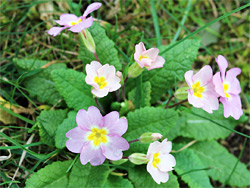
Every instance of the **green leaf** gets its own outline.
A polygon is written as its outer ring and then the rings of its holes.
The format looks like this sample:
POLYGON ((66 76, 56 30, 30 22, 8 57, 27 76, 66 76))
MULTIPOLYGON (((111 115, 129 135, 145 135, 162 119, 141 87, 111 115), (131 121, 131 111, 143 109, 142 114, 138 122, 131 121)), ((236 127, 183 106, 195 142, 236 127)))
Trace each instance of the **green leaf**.
POLYGON ((77 127, 76 120, 76 116, 77 112, 72 111, 68 113, 68 117, 59 125, 57 131, 56 130, 55 140, 55 144, 57 148, 61 149, 65 147, 65 142, 69 139, 65 136, 67 132, 75 127, 77 127))
POLYGON ((53 162, 52 164, 48 165, 40 170, 29 178, 26 182, 26 188, 56 188, 67 187, 68 183, 68 179, 66 171, 72 161, 71 160, 62 162, 61 161, 53 162))
POLYGON ((47 68, 42 69, 40 68, 49 62, 45 61, 33 59, 14 59, 14 61, 15 65, 23 71, 26 71, 26 74, 23 75, 27 78, 24 81, 24 85, 28 90, 29 93, 31 97, 36 97, 39 102, 46 103, 53 105, 58 102, 61 98, 60 94, 58 92, 55 87, 50 74, 52 70, 61 69, 65 69, 67 65, 63 64, 53 64, 51 65, 47 68))
POLYGON ((110 171, 108 166, 101 165, 99 166, 92 166, 88 163, 87 165, 83 165, 79 162, 81 161, 79 159, 78 162, 74 165, 70 175, 69 178, 69 183, 68 187, 76 188, 84 188, 103 187, 108 177, 110 171))
MULTIPOLYGON (((160 108, 150 107, 146 107, 133 111, 135 112, 130 112, 127 117, 128 121, 128 129, 125 135, 124 136, 128 141, 136 139, 140 137, 143 133, 147 132, 160 133, 166 138, 168 131, 169 133, 169 129, 174 127, 176 123, 178 117, 177 112, 171 109, 167 109, 167 110, 160 108)), ((136 142, 137 143, 132 143, 130 146, 129 152, 146 152, 148 147, 148 144, 144 144, 136 142)))
POLYGON ((185 172, 191 171, 195 169, 200 169, 205 168, 210 166, 204 166, 199 158, 194 152, 193 150, 189 150, 187 149, 175 154, 174 155, 176 160, 176 164, 177 164, 174 168, 176 172, 180 175, 182 174, 181 179, 189 185, 189 187, 202 188, 206 187, 207 188, 211 187, 212 188, 212 186, 210 183, 210 181, 206 171, 202 170, 203 171, 195 171, 187 173, 185 172), (183 174, 184 172, 185 173, 187 174, 183 174))
POLYGON ((133 188, 133 186, 131 182, 127 179, 123 178, 124 177, 110 175, 107 180, 104 186, 104 188, 133 188))
MULTIPOLYGON (((116 69, 116 70, 120 70, 122 67, 118 57, 118 53, 116 49, 115 50, 114 42, 108 38, 105 32, 105 29, 97 23, 94 22, 93 25, 87 30, 91 33, 96 45, 96 52, 101 64, 105 64, 114 65, 116 69)), ((93 54, 89 51, 87 49, 83 44, 81 40, 81 42, 79 56, 78 58, 82 60, 84 65, 88 64, 92 61, 96 61, 96 60, 93 54)))
POLYGON ((55 142, 54 139, 56 132, 57 128, 63 121, 67 116, 67 110, 52 110, 50 111, 42 111, 40 115, 38 116, 37 120, 39 123, 39 133, 42 142, 50 146, 54 146, 55 142))
MULTIPOLYGON (((221 127, 214 123, 210 121, 197 116, 193 114, 189 111, 183 111, 182 114, 184 115, 185 121, 182 125, 180 134, 185 137, 194 138, 194 139, 203 141, 204 140, 209 140, 222 138, 223 139, 230 135, 231 131, 221 127)), ((238 123, 238 121, 237 121, 231 117, 227 118, 224 117, 223 108, 220 104, 219 110, 215 111, 211 114, 210 114, 205 111, 201 109, 196 108, 192 108, 192 112, 199 115, 203 116, 212 120, 229 128, 234 129, 234 128, 238 123)))
MULTIPOLYGON (((186 40, 170 50, 166 52, 163 56, 166 61, 163 68, 160 68, 149 71, 144 71, 143 76, 144 81, 150 81, 152 87, 152 91, 151 95, 152 99, 152 102, 156 102, 162 95, 164 93, 170 88, 179 80, 183 80, 185 72, 191 69, 192 64, 196 58, 198 50, 200 45, 200 41, 196 39, 189 39, 191 40, 186 40)), ((164 51, 168 46, 162 46, 159 48, 160 52, 164 51)))
POLYGON ((168 182, 159 184, 156 183, 148 172, 147 173, 146 166, 144 165, 139 165, 132 168, 130 168, 129 171, 129 178, 132 182, 136 188, 144 187, 157 188, 167 188, 165 187, 174 188, 179 188, 179 184, 177 180, 177 177, 171 172, 169 172, 169 178, 168 182))
POLYGON ((85 76, 84 74, 71 69, 61 70, 63 69, 59 70, 56 70, 52 71, 52 77, 55 83, 55 85, 61 96, 63 96, 63 97, 67 104, 69 108, 72 108, 77 111, 81 109, 85 109, 85 110, 90 106, 95 106, 95 102, 93 96, 91 92, 91 86, 87 85, 85 81, 85 76))
MULTIPOLYGON (((145 106, 151 106, 150 99, 151 101, 151 86, 150 82, 144 82, 142 87, 143 93, 143 97, 145 106)), ((133 90, 128 93, 128 99, 134 103, 132 104, 136 104, 136 88, 133 89, 133 90)))
MULTIPOLYGON (((190 147, 196 154, 199 157, 202 162, 204 166, 210 166, 213 168, 210 170, 206 171, 207 173, 212 179, 220 181, 221 183, 225 183, 233 169, 236 162, 237 162, 237 158, 228 152, 225 148, 215 141, 210 141, 208 142, 199 142, 190 147)), ((245 164, 239 162, 229 182, 227 183, 231 186, 244 187, 246 187, 250 185, 250 173, 247 168, 245 164)))

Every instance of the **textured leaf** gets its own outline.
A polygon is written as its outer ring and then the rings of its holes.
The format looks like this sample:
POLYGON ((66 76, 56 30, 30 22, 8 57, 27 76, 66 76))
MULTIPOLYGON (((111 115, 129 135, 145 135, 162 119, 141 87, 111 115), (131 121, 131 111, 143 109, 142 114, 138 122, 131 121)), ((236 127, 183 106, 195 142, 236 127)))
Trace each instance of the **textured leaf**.
MULTIPOLYGON (((232 171, 237 161, 237 158, 228 152, 225 148, 215 141, 210 141, 208 142, 201 142, 197 143, 190 147, 190 149, 193 149, 196 154, 200 159, 204 165, 205 166, 210 166, 213 168, 210 170, 206 171, 207 173, 212 179, 220 181, 221 183, 225 183, 232 171)), ((228 184, 231 186, 246 187, 250 185, 250 173, 247 169, 246 165, 242 164, 244 163, 239 162, 228 184)))
POLYGON ((38 116, 37 120, 40 124, 39 125, 39 134, 41 138, 42 142, 50 146, 54 146, 55 142, 54 140, 57 128, 63 121, 67 116, 67 110, 53 110, 49 111, 42 111, 40 115, 38 116))
MULTIPOLYGON (((178 115, 175 111, 170 109, 166 110, 161 108, 150 107, 146 107, 133 111, 135 112, 130 112, 127 117, 128 119, 128 129, 125 135, 124 136, 128 141, 133 140, 139 138, 140 135, 146 132, 148 132, 161 133, 165 138, 169 130, 169 129, 173 127, 176 123, 178 115)), ((137 142, 130 145, 129 153, 130 152, 146 152, 148 147, 148 144, 142 144, 137 142)))
MULTIPOLYGON (((150 99, 151 101, 151 86, 150 82, 144 82, 142 87, 144 102, 145 106, 151 106, 150 99)), ((128 99, 134 103, 132 104, 136 104, 136 88, 133 89, 133 90, 128 93, 128 99)))
POLYGON ((68 70, 58 70, 52 71, 52 76, 55 83, 55 85, 61 96, 63 96, 69 108, 72 108, 78 111, 78 110, 82 109, 86 109, 90 106, 95 106, 95 102, 93 96, 91 92, 91 87, 85 83, 85 76, 84 74, 71 69, 66 69, 68 70))
POLYGON ((148 172, 147 173, 146 166, 144 165, 139 165, 129 169, 129 178, 132 182, 136 188, 148 187, 149 188, 167 188, 165 187, 174 188, 179 188, 179 184, 177 180, 177 177, 171 172, 169 172, 169 178, 168 182, 159 184, 156 183, 148 172))
POLYGON ((187 173, 186 172, 196 169, 202 169, 210 166, 204 166, 197 155, 191 150, 189 150, 187 149, 172 155, 174 155, 175 156, 176 162, 177 165, 174 168, 176 172, 180 175, 182 174, 181 179, 185 182, 191 187, 200 188, 206 188, 213 187, 211 186, 209 178, 207 174, 204 170, 200 171, 195 171, 187 173), (183 173, 185 173, 187 174, 183 174, 183 173))
POLYGON ((133 188, 133 186, 131 182, 129 180, 119 176, 114 176, 110 175, 107 180, 104 186, 104 188, 133 188))
POLYGON ((47 68, 45 68, 41 70, 41 67, 48 63, 48 61, 37 60, 33 59, 15 59, 14 61, 17 67, 18 67, 22 70, 29 72, 28 74, 32 75, 32 76, 27 77, 24 81, 24 86, 28 89, 28 93, 29 91, 31 97, 36 97, 39 102, 51 104, 52 105, 58 102, 61 98, 60 94, 58 92, 55 87, 50 74, 52 70, 59 69, 65 69, 67 65, 63 64, 55 64, 51 65, 47 68), (39 73, 35 74, 31 74, 31 71, 35 71, 37 69, 39 73), (40 68, 41 71, 39 71, 40 68))
MULTIPOLYGON (((174 85, 175 81, 182 80, 184 79, 184 73, 189 70, 190 70, 192 64, 196 58, 198 49, 199 49, 200 41, 195 39, 189 39, 191 40, 186 40, 181 43, 173 48, 162 55, 165 59, 166 61, 163 68, 156 69, 149 71, 144 71, 143 76, 143 80, 146 81, 150 81, 152 87, 152 91, 151 95, 152 99, 152 102, 156 102, 162 95, 164 93, 170 88, 174 85)), ((168 47, 166 46, 162 46, 159 48, 161 53, 163 51, 168 47)))
POLYGON ((68 113, 68 115, 67 119, 64 120, 58 127, 57 132, 56 130, 55 140, 55 144, 57 148, 61 149, 65 147, 65 143, 68 139, 65 135, 67 132, 77 126, 76 121, 76 116, 77 112, 72 111, 68 113))
POLYGON ((109 173, 110 172, 109 167, 103 165, 97 166, 92 166, 88 163, 87 165, 83 165, 79 162, 81 161, 79 159, 78 161, 73 167, 71 173, 69 177, 69 186, 67 187, 78 188, 84 188, 103 187, 108 177, 109 173))
MULTIPOLYGON (((223 139, 230 135, 232 132, 210 121, 203 118, 201 118, 195 115, 188 111, 183 111, 184 116, 185 120, 181 127, 181 135, 185 137, 193 138, 197 140, 209 140, 222 138, 223 139)), ((224 107, 220 106, 219 110, 215 111, 211 114, 210 114, 205 111, 201 109, 196 108, 192 108, 192 112, 210 119, 220 124, 232 129, 238 124, 238 122, 232 118, 225 118, 223 114, 223 108, 224 107)))
POLYGON ((62 162, 58 161, 57 162, 53 162, 53 163, 41 169, 36 173, 29 178, 26 182, 26 188, 56 188, 67 187, 68 183, 68 179, 67 174, 66 172, 68 168, 72 161, 66 161, 62 162))
MULTIPOLYGON (((105 64, 114 65, 116 69, 116 70, 120 70, 122 67, 118 57, 118 53, 114 46, 114 42, 108 38, 105 32, 104 28, 97 23, 94 22, 92 26, 88 29, 92 35, 96 45, 96 52, 100 61, 100 63, 104 65, 105 64)), ((82 41, 81 43, 79 55, 79 59, 81 59, 82 60, 84 65, 88 64, 92 61, 96 61, 96 60, 93 54, 87 50, 87 48, 83 45, 82 41)))

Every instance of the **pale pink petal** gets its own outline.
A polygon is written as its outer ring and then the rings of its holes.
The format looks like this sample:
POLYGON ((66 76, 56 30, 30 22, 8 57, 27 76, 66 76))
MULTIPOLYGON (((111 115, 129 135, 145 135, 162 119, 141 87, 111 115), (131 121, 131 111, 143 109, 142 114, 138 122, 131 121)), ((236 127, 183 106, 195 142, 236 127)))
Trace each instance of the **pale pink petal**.
POLYGON ((88 6, 83 15, 83 16, 85 19, 88 15, 89 14, 94 11, 100 8, 102 4, 97 2, 95 3, 93 3, 88 6))
POLYGON ((147 157, 148 159, 151 158, 152 154, 160 152, 162 154, 166 154, 170 153, 170 152, 172 148, 172 144, 169 140, 168 142, 167 139, 165 139, 161 142, 157 141, 155 141, 149 145, 148 151, 147 153, 147 157))
POLYGON ((238 94, 242 91, 241 90, 240 84, 237 78, 235 77, 241 73, 241 69, 239 68, 233 68, 231 69, 228 71, 227 70, 225 81, 226 82, 229 84, 229 90, 226 92, 234 94, 238 94))
POLYGON ((193 84, 193 78, 192 80, 193 75, 193 71, 191 70, 189 71, 187 71, 184 76, 187 83, 190 89, 190 93, 193 94, 192 86, 193 84))
POLYGON ((77 22, 79 19, 76 15, 72 14, 61 14, 60 16, 60 20, 57 20, 56 22, 61 25, 69 26, 68 23, 74 21, 72 22, 77 22))
POLYGON ((92 25, 93 21, 93 19, 94 18, 90 17, 88 18, 85 20, 84 20, 76 25, 73 26, 69 29, 67 29, 73 32, 78 33, 82 31, 83 29, 88 28, 92 25))
POLYGON ((105 78, 110 74, 114 76, 115 74, 115 70, 114 66, 110 66, 107 64, 103 65, 100 69, 97 70, 99 77, 104 76, 105 78))
POLYGON ((152 163, 152 159, 147 165, 147 170, 150 174, 156 183, 159 184, 162 182, 163 183, 167 182, 169 178, 169 176, 168 172, 162 172, 159 170, 158 169, 158 168, 153 167, 152 163))
POLYGON ((238 95, 241 91, 240 83, 238 79, 236 78, 229 84, 229 88, 227 92, 228 93, 238 95))
POLYGON ((115 135, 111 136, 110 135, 109 140, 110 140, 108 144, 104 144, 101 146, 103 154, 107 159, 114 160, 119 160, 121 159, 123 154, 122 151, 127 150, 129 149, 129 145, 127 141, 123 138, 119 136, 115 135))
POLYGON ((143 42, 138 43, 140 44, 135 45, 135 52, 141 55, 143 51, 146 51, 146 49, 143 42))
POLYGON ((218 110, 219 106, 219 104, 218 97, 214 95, 208 95, 204 92, 202 101, 203 101, 204 106, 201 108, 210 113, 212 113, 212 110, 218 110))
POLYGON ((102 66, 99 62, 95 61, 92 61, 91 64, 87 64, 86 67, 86 72, 87 76, 86 76, 85 80, 87 84, 91 85, 96 88, 99 88, 98 83, 97 85, 94 81, 94 78, 98 75, 97 72, 97 70, 101 68, 102 66))
POLYGON ((150 67, 152 64, 152 60, 151 59, 143 58, 142 58, 139 65, 143 65, 144 66, 140 68, 146 67, 150 67))
POLYGON ((201 82, 201 86, 205 85, 211 80, 213 75, 212 69, 209 65, 205 65, 207 66, 202 67, 193 77, 194 82, 200 81, 201 82))
POLYGON ((109 134, 116 134, 120 136, 121 136, 126 132, 128 127, 128 123, 126 118, 119 118, 119 113, 116 111, 114 111, 109 113, 103 117, 104 124, 103 126, 107 128, 109 130, 109 134))
POLYGON ((97 148, 92 147, 91 143, 87 143, 89 144, 84 145, 82 148, 80 156, 80 160, 83 165, 86 165, 89 161, 92 166, 96 166, 100 165, 105 161, 105 157, 102 153, 101 147, 97 148))
POLYGON ((163 172, 167 172, 173 170, 173 167, 176 166, 176 161, 174 157, 170 154, 160 154, 159 156, 160 162, 157 164, 156 165, 159 169, 159 170, 163 172))
POLYGON ((102 127, 103 122, 102 121, 103 118, 98 108, 94 107, 95 106, 90 106, 87 111, 83 109, 79 110, 76 117, 76 121, 78 126, 82 129, 87 131, 91 129, 91 127, 96 126, 102 127))
POLYGON ((201 99, 197 97, 196 97, 190 93, 190 90, 188 90, 188 102, 194 106, 194 107, 199 108, 203 107, 204 104, 203 103, 201 99))
POLYGON ((161 56, 157 56, 156 61, 155 59, 155 63, 154 61, 151 66, 148 68, 146 69, 151 70, 156 68, 160 68, 163 67, 164 63, 165 63, 165 59, 161 56))
POLYGON ((49 35, 56 36, 63 30, 67 28, 68 27, 52 27, 48 32, 49 35))
POLYGON ((156 59, 158 55, 159 51, 159 49, 155 48, 149 48, 151 49, 142 52, 142 56, 148 56, 149 58, 150 59, 154 62, 156 59))
POLYGON ((86 134, 86 131, 83 130, 78 127, 76 127, 72 129, 66 133, 66 137, 70 139, 66 141, 66 146, 68 149, 69 150, 74 153, 80 153, 81 150, 83 145, 87 142, 85 138, 86 134))
POLYGON ((91 90, 92 94, 93 94, 97 97, 100 98, 104 97, 108 95, 109 89, 106 87, 102 89, 98 89, 94 88, 91 90))
POLYGON ((238 120, 241 116, 243 113, 242 107, 241 100, 239 95, 235 95, 231 94, 230 97, 230 99, 226 98, 222 98, 221 96, 220 101, 223 104, 224 108, 224 115, 227 119, 230 115, 231 116, 235 119, 238 120))
POLYGON ((216 61, 219 67, 221 74, 222 79, 224 80, 225 78, 225 71, 228 66, 228 63, 224 56, 220 55, 216 58, 216 61))
POLYGON ((115 76, 111 78, 110 76, 108 80, 107 78, 107 84, 108 82, 107 86, 109 87, 109 92, 112 92, 118 90, 121 86, 120 82, 120 78, 119 78, 116 76, 115 76))
POLYGON ((213 77, 213 82, 215 87, 215 91, 218 92, 216 93, 223 97, 225 97, 224 89, 223 87, 222 80, 220 76, 220 74, 218 71, 213 77))
POLYGON ((166 140, 168 139, 164 139, 161 143, 161 144, 160 148, 158 148, 160 153, 162 154, 166 154, 170 153, 170 152, 172 149, 172 142, 168 141, 166 140))
POLYGON ((159 148, 161 143, 159 141, 155 141, 152 143, 150 143, 147 153, 147 157, 146 155, 147 159, 150 159, 154 153, 158 153, 159 151, 159 149, 157 148, 159 148))

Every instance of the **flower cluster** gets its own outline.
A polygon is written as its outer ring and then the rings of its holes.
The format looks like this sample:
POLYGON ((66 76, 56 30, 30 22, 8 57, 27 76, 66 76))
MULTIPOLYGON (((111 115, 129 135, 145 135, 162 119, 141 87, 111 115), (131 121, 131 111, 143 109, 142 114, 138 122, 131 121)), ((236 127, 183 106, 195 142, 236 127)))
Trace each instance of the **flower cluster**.
POLYGON ((207 65, 205 66, 193 76, 193 71, 187 71, 185 74, 185 79, 189 87, 188 94, 188 102, 197 108, 201 108, 206 111, 210 113, 214 110, 218 110, 219 105, 218 96, 220 101, 224 107, 224 115, 227 119, 230 115, 234 118, 238 120, 243 113, 242 109, 241 100, 239 94, 241 91, 239 80, 235 77, 241 73, 241 70, 238 68, 233 68, 226 72, 226 68, 228 67, 228 63, 226 59, 221 54, 215 59, 218 64, 220 71, 213 76, 213 73, 211 67, 207 65))

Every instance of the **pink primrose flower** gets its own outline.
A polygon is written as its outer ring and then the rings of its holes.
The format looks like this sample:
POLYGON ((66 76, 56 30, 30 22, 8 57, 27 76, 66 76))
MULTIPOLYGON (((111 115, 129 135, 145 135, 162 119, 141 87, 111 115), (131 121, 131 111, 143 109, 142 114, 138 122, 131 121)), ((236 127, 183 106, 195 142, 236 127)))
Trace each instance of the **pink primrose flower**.
POLYGON ((206 65, 198 72, 194 75, 192 70, 186 72, 184 76, 187 83, 190 89, 186 91, 188 91, 188 102, 197 108, 201 108, 211 114, 213 110, 218 110, 219 106, 218 97, 217 93, 215 92, 214 85, 212 81, 213 75, 211 67, 208 65, 206 65))
POLYGON ((215 74, 213 78, 213 84, 214 82, 216 92, 219 94, 220 98, 220 102, 223 104, 224 108, 224 115, 227 119, 230 115, 237 120, 238 120, 243 113, 241 101, 239 94, 241 92, 240 81, 235 77, 241 73, 241 69, 239 68, 233 68, 229 70, 226 72, 227 66, 228 68, 228 63, 224 56, 220 55, 215 59, 218 64, 220 71, 215 74))
POLYGON ((166 139, 164 139, 161 143, 158 141, 156 141, 150 144, 147 154, 147 158, 149 161, 147 165, 147 170, 150 174, 156 183, 159 184, 162 182, 165 183, 168 181, 169 177, 169 176, 168 172, 173 170, 173 167, 176 166, 176 161, 174 157, 170 154, 169 154, 172 148, 172 143, 166 139))
POLYGON ((164 66, 165 60, 162 56, 158 56, 159 52, 159 49, 155 48, 150 48, 152 49, 147 50, 142 42, 141 42, 135 46, 134 60, 138 63, 141 68, 145 68, 144 67, 149 70, 157 68, 160 68, 164 66))
POLYGON ((91 91, 94 95, 100 98, 105 96, 108 95, 109 92, 112 92, 118 90, 121 86, 120 82, 120 78, 117 76, 116 75, 115 67, 110 65, 106 64, 102 66, 99 62, 95 61, 92 61, 91 64, 87 64, 86 67, 86 71, 87 75, 85 79, 86 83, 89 85, 93 86, 93 88, 91 91))
POLYGON ((60 16, 60 20, 53 20, 57 23, 64 27, 52 27, 48 32, 49 35, 56 36, 63 30, 67 28, 69 28, 70 31, 77 33, 81 32, 83 29, 88 28, 92 25, 93 21, 93 19, 91 15, 89 18, 86 18, 90 13, 98 9, 102 4, 100 3, 93 3, 89 5, 82 16, 78 17, 76 15, 72 14, 63 14, 60 16))
POLYGON ((100 165, 104 162, 105 158, 116 161, 121 159, 123 155, 122 151, 128 150, 129 146, 128 142, 121 136, 127 131, 128 125, 126 118, 119 118, 119 113, 115 111, 111 112, 103 117, 100 112, 99 109, 93 106, 90 106, 87 111, 83 109, 79 110, 76 117, 77 126, 66 133, 66 137, 70 139, 66 141, 66 146, 71 152, 76 153, 80 153, 80 160, 83 165, 89 163, 94 166, 100 165))

